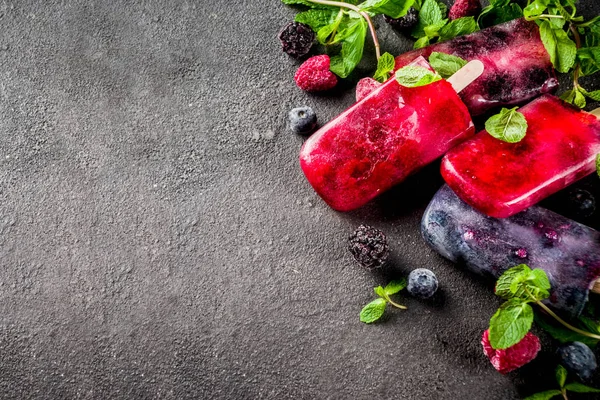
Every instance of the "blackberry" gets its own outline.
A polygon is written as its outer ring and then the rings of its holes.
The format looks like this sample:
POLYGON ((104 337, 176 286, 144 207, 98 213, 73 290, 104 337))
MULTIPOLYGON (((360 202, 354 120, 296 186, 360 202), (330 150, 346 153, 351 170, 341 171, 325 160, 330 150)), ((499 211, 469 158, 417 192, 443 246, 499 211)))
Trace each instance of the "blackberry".
POLYGON ((382 267, 385 263, 389 254, 389 250, 386 235, 381 231, 372 227, 364 225, 360 225, 349 237, 349 249, 356 261, 364 267, 371 270, 377 268, 382 267))
POLYGON ((594 196, 590 192, 586 190, 580 189, 576 189, 571 192, 569 196, 569 208, 573 215, 580 217, 589 217, 594 214, 596 208, 596 204, 594 196))
POLYGON ((561 364, 570 372, 578 376, 582 380, 586 380, 590 379, 597 366, 596 358, 592 350, 586 345, 580 342, 574 342, 558 347, 557 353, 561 360, 561 364))
POLYGON ((424 299, 432 297, 438 289, 438 281, 434 273, 427 269, 419 268, 409 272, 407 289, 409 293, 416 297, 424 299))
POLYGON ((418 11, 414 8, 411 7, 408 11, 407 14, 400 18, 395 19, 385 15, 384 16, 385 21, 391 26, 395 29, 403 33, 409 33, 418 23, 418 11))
POLYGON ((294 58, 300 58, 308 54, 315 40, 315 34, 309 25, 296 22, 292 22, 283 27, 278 36, 281 42, 283 51, 294 58))
POLYGON ((305 135, 309 134, 313 132, 317 124, 317 117, 314 111, 309 107, 305 106, 292 109, 288 114, 289 120, 289 124, 290 128, 294 133, 299 134, 305 135))

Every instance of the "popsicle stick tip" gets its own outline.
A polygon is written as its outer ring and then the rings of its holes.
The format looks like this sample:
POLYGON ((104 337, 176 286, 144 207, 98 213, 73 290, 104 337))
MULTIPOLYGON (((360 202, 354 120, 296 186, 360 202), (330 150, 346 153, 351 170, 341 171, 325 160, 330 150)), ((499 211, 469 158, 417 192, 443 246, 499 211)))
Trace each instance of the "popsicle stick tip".
POLYGON ((596 294, 600 294, 600 279, 598 280, 596 280, 593 285, 591 291, 592 292, 596 294))
POLYGON ((470 84, 484 73, 484 65, 481 61, 477 60, 472 60, 459 70, 447 80, 452 86, 457 93, 459 93, 470 84))
POLYGON ((599 120, 600 118, 600 107, 598 108, 597 108, 591 111, 591 114, 595 115, 599 120))

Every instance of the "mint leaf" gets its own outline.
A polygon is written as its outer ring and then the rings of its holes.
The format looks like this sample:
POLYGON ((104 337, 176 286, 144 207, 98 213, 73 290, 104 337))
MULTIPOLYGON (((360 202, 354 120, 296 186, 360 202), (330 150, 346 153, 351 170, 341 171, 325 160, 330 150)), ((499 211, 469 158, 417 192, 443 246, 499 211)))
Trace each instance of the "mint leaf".
POLYGON ((413 37, 418 38, 425 36, 425 27, 434 25, 441 22, 444 18, 440 4, 435 0, 425 0, 422 5, 418 18, 418 25, 414 28, 412 33, 413 37))
POLYGON ((525 137, 528 127, 527 121, 522 113, 516 111, 518 107, 511 109, 503 108, 500 113, 493 116, 488 119, 485 124, 485 128, 490 135, 500 140, 510 143, 516 143, 520 141, 525 137))
POLYGON ((566 73, 574 66, 577 53, 577 48, 575 43, 570 39, 565 31, 561 29, 554 29, 547 20, 540 23, 540 36, 545 47, 550 56, 552 63, 556 70, 563 73, 566 73))
POLYGON ((560 388, 563 388, 565 384, 568 372, 566 370, 562 365, 558 365, 558 366, 555 373, 556 375, 556 379, 558 383, 560 388))
POLYGON ((311 9, 306 11, 298 13, 295 18, 295 22, 303 23, 310 26, 313 31, 317 32, 323 27, 334 23, 337 15, 338 15, 338 11, 333 9, 332 10, 324 9, 311 9))
POLYGON ((386 52, 379 58, 378 62, 377 69, 373 77, 376 80, 382 83, 389 79, 390 75, 393 71, 395 67, 395 59, 391 54, 386 52))
MULTIPOLYGON (((585 47, 578 49, 577 54, 577 58, 581 65, 581 71, 583 76, 590 75, 600 71, 600 46, 595 46, 593 47, 585 47)), ((590 36, 586 36, 586 40, 587 38, 590 36)))
POLYGON ((443 79, 437 73, 433 73, 428 69, 423 67, 411 65, 408 65, 396 71, 396 79, 400 85, 411 88, 416 87, 424 86, 443 79))
POLYGON ((495 294, 503 299, 508 300, 517 296, 511 290, 511 285, 514 280, 519 276, 524 274, 527 275, 532 271, 526 264, 522 264, 511 268, 504 272, 499 278, 496 284, 495 290, 495 294))
POLYGON ((511 283, 510 290, 515 297, 527 302, 543 300, 549 296, 549 290, 551 286, 545 271, 539 269, 535 269, 529 272, 525 272, 516 276, 511 283))
POLYGON ((388 284, 384 289, 385 294, 390 295, 396 294, 406 287, 407 284, 406 279, 400 279, 398 280, 394 280, 389 283, 388 284))
POLYGON ((359 5, 359 8, 363 11, 378 14, 384 14, 392 18, 399 18, 405 16, 409 9, 414 4, 415 0, 367 0, 359 5))
POLYGON ((413 48, 415 49, 419 49, 427 46, 430 44, 430 40, 429 37, 425 36, 423 36, 423 37, 417 40, 414 44, 413 48))
POLYGON ((573 382, 566 385, 565 388, 569 391, 577 393, 600 393, 600 389, 593 388, 582 384, 577 382, 573 382))
POLYGON ((524 303, 518 299, 511 299, 502 305, 490 320, 490 326, 489 337, 491 346, 495 349, 506 349, 520 342, 530 330, 533 322, 533 308, 528 304, 524 303))
POLYGON ((473 17, 462 17, 464 18, 459 18, 452 21, 439 30, 439 34, 440 38, 439 39, 440 41, 444 41, 452 39, 456 37, 472 33, 478 31, 479 29, 478 25, 473 17))
POLYGON ((317 32, 317 39, 320 44, 328 44, 328 39, 333 33, 333 32, 337 31, 339 27, 345 19, 348 20, 348 16, 343 13, 338 11, 333 21, 326 25, 321 27, 317 32))
POLYGON ((438 74, 444 78, 447 78, 453 75, 459 70, 467 64, 467 61, 461 58, 456 56, 438 52, 432 52, 429 58, 429 62, 432 67, 438 74))
POLYGON ((382 298, 379 298, 369 303, 361 310, 360 315, 360 321, 369 324, 374 322, 378 320, 384 313, 386 306, 386 300, 382 298))
POLYGON ((536 0, 523 9, 523 14, 526 18, 533 17, 541 15, 552 1, 553 0, 536 0))
POLYGON ((582 89, 582 93, 587 97, 595 101, 600 101, 600 90, 598 90, 590 92, 584 91, 582 89))
POLYGON ((480 28, 490 27, 491 26, 500 24, 523 16, 523 11, 518 4, 512 3, 508 0, 494 2, 489 6, 484 8, 479 16, 477 21, 480 28))
POLYGON ((374 288, 374 293, 383 298, 385 298, 385 291, 383 287, 382 286, 378 286, 374 288))
POLYGON ((425 35, 430 38, 434 38, 438 36, 439 36, 439 31, 447 24, 448 20, 449 19, 444 19, 431 25, 425 26, 423 31, 425 35))
POLYGON ((549 400, 556 396, 561 395, 562 395, 561 391, 559 390, 548 390, 550 391, 541 392, 527 397, 523 400, 549 400))
POLYGON ((576 88, 573 89, 568 91, 564 93, 559 97, 566 102, 574 105, 580 108, 584 108, 586 105, 586 100, 582 92, 580 91, 576 88))
POLYGON ((362 58, 366 34, 367 34, 368 24, 360 15, 359 18, 352 18, 345 29, 344 32, 345 37, 342 41, 341 53, 331 58, 330 65, 330 70, 341 78, 346 78, 356 67, 362 58))

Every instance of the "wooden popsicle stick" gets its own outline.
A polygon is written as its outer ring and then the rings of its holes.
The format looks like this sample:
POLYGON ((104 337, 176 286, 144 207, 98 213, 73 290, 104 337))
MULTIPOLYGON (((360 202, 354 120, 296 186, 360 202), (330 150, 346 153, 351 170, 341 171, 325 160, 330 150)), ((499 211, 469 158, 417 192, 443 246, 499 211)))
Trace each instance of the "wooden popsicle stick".
POLYGON ((597 108, 590 112, 590 113, 594 115, 599 119, 600 119, 600 108, 597 108))
POLYGON ((457 93, 459 93, 476 79, 481 76, 484 70, 484 65, 481 61, 477 60, 472 60, 459 70, 447 80, 452 86, 457 93))
POLYGON ((591 289, 592 292, 598 294, 600 294, 600 279, 596 281, 595 280, 593 287, 591 289))

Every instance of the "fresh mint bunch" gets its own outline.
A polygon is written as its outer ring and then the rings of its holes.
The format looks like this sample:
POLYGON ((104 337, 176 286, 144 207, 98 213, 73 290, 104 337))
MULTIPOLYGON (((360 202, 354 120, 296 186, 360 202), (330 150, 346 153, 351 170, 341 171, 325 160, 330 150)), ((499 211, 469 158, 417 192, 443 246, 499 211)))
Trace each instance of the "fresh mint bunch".
POLYGON ((405 288, 407 284, 405 279, 391 281, 386 287, 379 286, 375 287, 374 292, 380 297, 375 300, 367 304, 360 312, 360 321, 369 324, 375 322, 383 316, 386 307, 388 303, 397 308, 403 309, 407 309, 407 307, 394 302, 390 298, 390 296, 399 292, 405 288))
POLYGON ((575 327, 562 319, 546 306, 542 301, 549 297, 551 286, 546 273, 540 269, 530 269, 526 264, 521 264, 506 271, 498 280, 496 286, 496 294, 506 301, 491 318, 489 337, 491 346, 497 350, 508 348, 520 342, 531 329, 534 319, 534 311, 531 304, 537 305, 548 315, 553 318, 565 328, 582 336, 596 340, 600 340, 600 335, 596 329, 596 333, 575 327))
POLYGON ((562 94, 561 98, 567 102, 581 108, 585 107, 588 99, 600 101, 600 91, 589 92, 578 83, 580 78, 594 74, 600 71, 600 16, 586 22, 582 16, 577 16, 576 0, 529 0, 523 12, 526 19, 536 21, 540 28, 540 36, 556 70, 562 73, 571 73, 573 77, 573 88, 562 94))
POLYGON ((366 34, 370 31, 375 47, 377 59, 380 59, 380 46, 373 23, 371 18, 377 15, 386 15, 392 18, 399 18, 405 15, 417 0, 368 0, 361 2, 350 0, 342 2, 326 0, 282 0, 283 4, 305 6, 310 8, 296 15, 295 21, 309 25, 317 34, 317 41, 337 53, 331 57, 330 70, 341 78, 347 78, 362 59, 366 34))
POLYGON ((566 369, 560 365, 556 368, 555 377, 559 387, 560 388, 537 393, 526 398, 523 400, 549 400, 558 396, 562 396, 563 398, 568 400, 567 392, 580 393, 600 393, 600 389, 590 387, 577 382, 573 382, 566 384, 568 373, 566 369))
POLYGON ((423 0, 414 5, 419 11, 419 21, 417 25, 413 30, 411 34, 416 40, 414 47, 416 49, 424 47, 437 41, 444 41, 479 30, 477 23, 473 17, 465 17, 450 21, 446 18, 447 8, 444 3, 434 0, 423 0))

